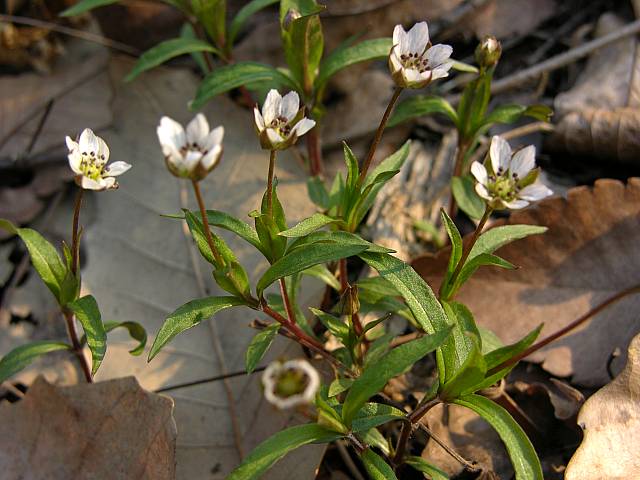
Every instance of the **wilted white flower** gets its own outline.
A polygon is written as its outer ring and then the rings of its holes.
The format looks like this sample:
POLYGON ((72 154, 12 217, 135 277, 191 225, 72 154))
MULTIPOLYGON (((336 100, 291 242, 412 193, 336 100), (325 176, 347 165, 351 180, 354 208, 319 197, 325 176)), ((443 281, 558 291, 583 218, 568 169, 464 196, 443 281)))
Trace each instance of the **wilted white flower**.
POLYGON ((485 36, 481 42, 477 47, 475 51, 475 56, 476 60, 481 67, 487 68, 496 65, 502 53, 502 48, 500 42, 493 36, 485 36))
POLYGON ((78 143, 66 135, 66 144, 69 150, 68 158, 70 167, 76 175, 75 180, 78 185, 84 189, 94 190, 98 191, 119 188, 115 178, 131 168, 130 164, 120 161, 107 165, 109 158, 109 148, 103 139, 95 135, 91 129, 87 128, 81 133, 78 143))
POLYGON ((299 405, 307 404, 312 402, 320 385, 320 380, 318 372, 307 360, 297 359, 282 363, 277 361, 270 364, 263 374, 262 379, 266 399, 271 403, 281 409, 287 409, 299 405))
POLYGON ((161 118, 160 124, 157 128, 157 134, 165 159, 166 164, 171 173, 182 178, 189 178, 193 180, 201 180, 217 165, 221 157, 223 149, 222 142, 224 134, 224 129, 221 125, 211 131, 204 114, 200 113, 187 125, 186 132, 181 124, 166 116, 161 118))
POLYGON ((491 139, 489 158, 484 165, 478 162, 474 162, 471 167, 471 172, 478 182, 475 188, 477 193, 486 200, 491 208, 498 209, 520 209, 526 207, 529 203, 543 199, 553 193, 550 189, 541 183, 536 182, 540 171, 535 164, 535 146, 528 146, 513 153, 507 141, 499 136, 495 136, 491 139))
POLYGON ((393 34, 393 45, 389 57, 389 66, 393 79, 399 87, 422 88, 435 79, 447 77, 452 64, 450 57, 453 49, 450 45, 439 44, 432 46, 429 39, 428 26, 426 22, 418 22, 406 33, 401 25, 396 25, 393 34))
POLYGON ((261 112, 256 105, 254 109, 255 122, 258 132, 262 149, 279 150, 285 149, 294 144, 298 138, 315 126, 315 121, 304 117, 304 111, 300 106, 299 97, 297 93, 293 91, 282 97, 277 90, 273 89, 268 93, 261 112))

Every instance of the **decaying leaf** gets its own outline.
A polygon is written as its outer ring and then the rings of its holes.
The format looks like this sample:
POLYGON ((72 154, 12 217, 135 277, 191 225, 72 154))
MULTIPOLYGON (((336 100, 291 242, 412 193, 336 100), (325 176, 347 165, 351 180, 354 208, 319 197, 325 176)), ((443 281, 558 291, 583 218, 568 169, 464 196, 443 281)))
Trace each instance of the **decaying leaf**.
POLYGON ((111 380, 90 385, 84 384, 68 387, 56 387, 40 376, 32 385, 24 399, 14 404, 0 404, 0 468, 3 478, 8 480, 35 479, 67 480, 73 478, 82 478, 171 480, 175 475, 176 424, 172 416, 173 401, 166 397, 150 393, 142 389, 133 377, 111 380))
POLYGON ((605 478, 609 480, 626 480, 637 477, 640 471, 640 457, 637 452, 640 444, 640 336, 635 336, 628 349, 628 361, 624 370, 609 384, 590 397, 582 408, 577 421, 584 431, 584 440, 568 464, 565 476, 565 480, 599 480, 605 478))
MULTIPOLYGON (((470 307, 479 323, 495 332, 508 344, 520 339, 538 325, 544 323, 541 338, 563 327, 615 294, 640 283, 640 179, 632 178, 625 184, 612 180, 598 180, 593 188, 579 187, 569 190, 567 199, 551 198, 523 211, 515 212, 506 223, 543 225, 549 228, 546 233, 515 242, 498 251, 499 255, 521 268, 515 271, 500 270, 492 267, 483 267, 460 291, 458 299, 470 307)), ((607 365, 616 347, 624 352, 631 339, 640 329, 640 295, 623 298, 596 316, 585 326, 530 356, 529 360, 542 363, 543 367, 554 375, 562 377, 573 376, 571 383, 590 386, 601 386, 609 381, 607 365)), ((445 249, 436 255, 419 257, 412 266, 436 288, 446 267, 449 252, 445 249)), ((624 363, 623 357, 611 361, 613 371, 619 371, 624 363)))
MULTIPOLYGON (((576 83, 569 91, 559 94, 556 98, 554 104, 556 115, 561 120, 548 142, 550 149, 601 158, 607 158, 624 162, 637 162, 640 152, 640 67, 640 53, 636 38, 631 36, 594 52, 576 83)), ((596 38, 618 30, 625 23, 613 14, 607 13, 600 18, 596 31, 596 38)))

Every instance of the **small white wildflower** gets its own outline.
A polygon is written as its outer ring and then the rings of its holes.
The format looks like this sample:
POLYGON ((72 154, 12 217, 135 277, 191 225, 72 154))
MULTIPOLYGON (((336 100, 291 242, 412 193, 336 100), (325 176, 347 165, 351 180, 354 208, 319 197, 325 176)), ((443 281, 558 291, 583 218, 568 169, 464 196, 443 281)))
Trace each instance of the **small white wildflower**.
POLYGON ((548 187, 536 181, 540 171, 535 164, 535 146, 528 146, 513 153, 507 141, 499 136, 493 136, 490 145, 489 159, 484 165, 476 161, 471 165, 471 172, 478 182, 475 188, 477 193, 494 209, 521 209, 533 202, 543 199, 553 193, 548 187))
POLYGON ((296 142, 297 138, 303 135, 315 126, 315 121, 304 117, 304 111, 300 106, 299 95, 293 91, 282 97, 277 90, 273 89, 268 93, 261 112, 256 105, 254 109, 255 122, 259 136, 262 148, 270 150, 280 150, 288 148, 296 142))
POLYGON ((393 36, 393 45, 389 57, 389 66, 393 79, 399 87, 422 88, 435 79, 446 77, 453 64, 449 59, 453 50, 451 46, 442 44, 431 46, 429 38, 428 26, 426 22, 418 22, 407 33, 401 25, 395 25, 393 36))
POLYGON ((181 124, 166 116, 162 117, 157 130, 157 134, 165 159, 166 164, 171 173, 178 177, 199 180, 203 179, 218 163, 221 157, 223 150, 222 142, 224 134, 224 129, 221 125, 211 131, 204 114, 200 113, 187 125, 186 132, 181 124))
POLYGON ((99 191, 119 188, 115 178, 132 168, 130 164, 120 161, 107 165, 109 158, 109 148, 103 139, 95 135, 91 129, 87 128, 81 133, 78 143, 66 135, 66 144, 69 150, 68 158, 70 167, 76 175, 75 180, 77 185, 84 189, 99 191))
POLYGON ((282 363, 277 361, 270 364, 264 372, 262 378, 265 396, 268 401, 280 409, 287 409, 299 405, 311 403, 314 399, 320 384, 320 380, 318 372, 307 360, 297 359, 282 363))

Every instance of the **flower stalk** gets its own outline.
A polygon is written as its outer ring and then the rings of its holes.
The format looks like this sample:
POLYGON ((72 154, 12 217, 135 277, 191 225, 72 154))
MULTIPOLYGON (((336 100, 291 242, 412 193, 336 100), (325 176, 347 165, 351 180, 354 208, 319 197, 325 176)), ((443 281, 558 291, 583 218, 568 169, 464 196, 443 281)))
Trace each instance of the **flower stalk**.
POLYGON ((275 166, 276 156, 276 150, 271 150, 270 155, 268 175, 267 184, 267 210, 269 218, 273 218, 273 183, 275 166))
POLYGON ((201 215, 204 230, 207 242, 210 248, 215 260, 219 267, 224 267, 224 262, 220 254, 216 248, 211 235, 210 227, 199 184, 199 181, 194 179, 192 182, 194 192, 199 208, 201 215))

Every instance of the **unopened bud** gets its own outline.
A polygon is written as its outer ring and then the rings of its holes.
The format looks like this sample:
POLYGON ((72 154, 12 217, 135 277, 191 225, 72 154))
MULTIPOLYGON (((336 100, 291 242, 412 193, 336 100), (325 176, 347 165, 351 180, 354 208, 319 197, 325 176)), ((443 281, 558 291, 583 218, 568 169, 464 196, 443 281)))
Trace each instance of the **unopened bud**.
POLYGON ((501 56, 502 50, 500 42, 493 36, 485 36, 475 51, 475 57, 478 64, 484 68, 488 68, 497 64, 501 56))
POLYGON ((293 22, 299 18, 301 18, 301 16, 300 12, 294 9, 289 9, 285 15, 284 20, 283 18, 282 26, 284 30, 289 31, 293 22))
POLYGON ((341 296, 340 301, 338 305, 339 312, 343 315, 353 315, 358 313, 360 309, 360 303, 358 294, 358 290, 357 286, 348 286, 341 296))

